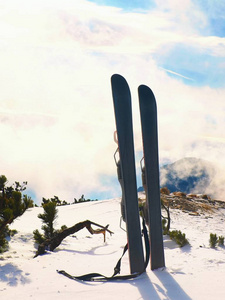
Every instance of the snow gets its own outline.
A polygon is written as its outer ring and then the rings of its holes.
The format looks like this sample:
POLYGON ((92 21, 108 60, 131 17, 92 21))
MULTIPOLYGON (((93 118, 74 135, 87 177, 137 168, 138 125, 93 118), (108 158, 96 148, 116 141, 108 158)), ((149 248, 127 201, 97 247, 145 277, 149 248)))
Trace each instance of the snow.
MULTIPOLYGON (((53 252, 32 259, 36 251, 32 235, 33 229, 41 229, 41 220, 36 216, 44 210, 40 207, 34 207, 26 212, 11 225, 11 229, 15 229, 19 232, 9 241, 10 249, 0 256, 0 291, 1 299, 62 299, 99 299, 149 299, 153 300, 164 299, 183 300, 194 299, 225 299, 225 287, 224 283, 225 275, 225 247, 219 247, 215 249, 209 248, 209 236, 211 232, 225 236, 224 224, 225 218, 225 210, 221 209, 213 213, 208 212, 199 216, 193 216, 179 210, 171 209, 172 229, 180 230, 185 233, 191 245, 180 248, 165 235, 164 242, 166 268, 152 271, 148 265, 147 272, 135 279, 116 282, 78 282, 67 278, 57 273, 56 270, 64 270, 73 275, 81 275, 92 272, 97 272, 108 276, 112 275, 114 267, 123 252, 123 248, 126 243, 126 233, 120 227, 120 198, 109 200, 89 202, 58 207, 58 215, 56 227, 63 225, 71 226, 81 221, 89 220, 105 226, 109 223, 109 229, 115 233, 111 236, 106 233, 106 242, 104 243, 102 234, 92 236, 85 228, 74 235, 66 238, 60 246, 53 252)), ((128 254, 123 257, 121 274, 129 274, 128 254)))

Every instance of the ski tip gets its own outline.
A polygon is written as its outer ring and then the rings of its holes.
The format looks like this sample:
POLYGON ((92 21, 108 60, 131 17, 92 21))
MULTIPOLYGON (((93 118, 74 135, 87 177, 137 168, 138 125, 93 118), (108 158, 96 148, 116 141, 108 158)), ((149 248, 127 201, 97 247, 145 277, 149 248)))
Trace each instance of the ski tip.
POLYGON ((122 78, 120 77, 124 78, 122 75, 116 73, 112 75, 111 78, 122 78))
POLYGON ((153 92, 148 86, 144 85, 140 85, 138 88, 138 94, 140 99, 146 99, 146 100, 156 102, 156 100, 153 92))
POLYGON ((113 95, 118 96, 124 98, 124 97, 131 98, 129 86, 126 80, 122 75, 118 74, 113 74, 111 78, 111 83, 113 95))
POLYGON ((126 80, 122 75, 118 74, 113 74, 111 77, 111 81, 112 83, 117 82, 126 82, 127 84, 126 80))
POLYGON ((138 88, 138 92, 143 94, 151 96, 149 95, 153 96, 152 95, 154 96, 154 94, 150 87, 149 87, 146 85, 140 85, 138 88))

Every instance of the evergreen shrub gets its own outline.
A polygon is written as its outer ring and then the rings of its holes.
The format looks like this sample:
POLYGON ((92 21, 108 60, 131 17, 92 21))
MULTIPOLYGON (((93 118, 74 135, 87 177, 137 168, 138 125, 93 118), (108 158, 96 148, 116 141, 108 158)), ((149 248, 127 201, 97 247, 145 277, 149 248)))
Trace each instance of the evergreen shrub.
POLYGON ((175 241, 180 247, 182 247, 188 244, 189 244, 188 239, 187 241, 186 235, 179 230, 172 230, 174 231, 169 231, 169 235, 171 239, 175 241))
POLYGON ((215 248, 218 242, 218 238, 216 234, 210 233, 210 237, 209 242, 211 248, 215 248))
POLYGON ((40 233, 38 229, 37 229, 33 231, 33 235, 34 239, 37 244, 40 244, 45 241, 44 240, 52 238, 55 234, 56 232, 54 228, 54 221, 56 220, 58 211, 56 207, 56 203, 53 201, 46 201, 46 202, 42 204, 43 210, 44 208, 44 213, 38 215, 38 219, 39 217, 42 221, 43 222, 42 229, 44 232, 44 234, 40 233))
POLYGON ((219 236, 218 239, 218 245, 220 246, 224 246, 224 237, 223 236, 219 236))

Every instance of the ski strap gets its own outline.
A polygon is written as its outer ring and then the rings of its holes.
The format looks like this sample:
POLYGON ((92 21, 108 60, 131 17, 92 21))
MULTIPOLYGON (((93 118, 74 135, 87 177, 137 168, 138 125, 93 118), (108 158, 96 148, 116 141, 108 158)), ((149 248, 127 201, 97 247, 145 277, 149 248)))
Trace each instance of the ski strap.
POLYGON ((58 273, 63 275, 71 279, 79 281, 101 281, 99 282, 108 281, 127 280, 136 278, 140 275, 145 272, 147 266, 149 261, 150 251, 149 240, 147 230, 145 223, 144 218, 142 223, 143 227, 142 232, 144 237, 145 247, 146 252, 145 255, 146 255, 145 260, 145 264, 144 268, 141 272, 137 272, 132 274, 126 275, 116 275, 120 273, 121 265, 121 261, 124 255, 128 249, 128 244, 125 245, 122 256, 121 257, 118 261, 114 269, 114 274, 110 277, 105 276, 99 273, 91 273, 80 276, 75 276, 71 275, 63 270, 57 270, 58 273))

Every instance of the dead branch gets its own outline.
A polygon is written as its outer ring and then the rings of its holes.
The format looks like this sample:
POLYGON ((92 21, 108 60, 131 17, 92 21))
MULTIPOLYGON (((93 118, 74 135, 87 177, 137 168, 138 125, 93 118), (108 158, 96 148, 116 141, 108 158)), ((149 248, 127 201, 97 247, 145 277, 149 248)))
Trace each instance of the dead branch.
POLYGON ((38 246, 38 249, 34 257, 34 258, 38 256, 38 255, 42 255, 46 253, 46 250, 50 251, 54 251, 55 247, 56 249, 66 237, 77 232, 86 227, 87 230, 92 234, 98 234, 102 233, 104 237, 104 241, 105 243, 105 239, 106 231, 110 233, 111 236, 114 233, 108 229, 109 225, 105 226, 105 227, 96 223, 86 220, 87 221, 80 222, 71 227, 64 229, 66 230, 61 231, 52 238, 51 239, 47 239, 42 243, 38 246), (101 228, 99 229, 93 229, 91 225, 92 225, 96 226, 101 228))

